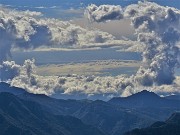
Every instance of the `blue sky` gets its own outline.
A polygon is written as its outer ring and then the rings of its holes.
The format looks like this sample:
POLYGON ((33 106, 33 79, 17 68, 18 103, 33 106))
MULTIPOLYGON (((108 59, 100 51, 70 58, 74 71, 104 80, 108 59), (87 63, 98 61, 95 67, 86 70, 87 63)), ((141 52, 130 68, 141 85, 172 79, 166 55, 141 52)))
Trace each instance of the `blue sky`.
MULTIPOLYGON (((7 5, 13 8, 15 8, 21 10, 28 10, 41 12, 43 13, 45 17, 58 18, 60 18, 64 20, 69 20, 73 18, 81 18, 83 15, 83 10, 79 10, 79 9, 84 8, 90 4, 103 5, 101 4, 120 5, 123 7, 128 5, 131 4, 137 3, 139 0, 0 0, 0 4, 7 5), (72 8, 76 10, 75 12, 66 12, 70 9, 72 9, 72 8)), ((174 7, 180 9, 180 4, 179 0, 148 0, 154 2, 164 6, 169 6, 174 7)))
MULTIPOLYGON (((105 4, 120 4, 122 6, 126 6, 133 3, 137 3, 138 0, 0 0, 0 3, 3 4, 8 5, 25 6, 61 6, 65 8, 73 7, 77 7, 80 6, 80 3, 84 3, 84 5, 89 5, 87 4, 93 3, 98 5, 105 4)), ((179 0, 149 0, 157 3, 161 5, 170 6, 177 7, 175 8, 180 8, 180 4, 179 0)))

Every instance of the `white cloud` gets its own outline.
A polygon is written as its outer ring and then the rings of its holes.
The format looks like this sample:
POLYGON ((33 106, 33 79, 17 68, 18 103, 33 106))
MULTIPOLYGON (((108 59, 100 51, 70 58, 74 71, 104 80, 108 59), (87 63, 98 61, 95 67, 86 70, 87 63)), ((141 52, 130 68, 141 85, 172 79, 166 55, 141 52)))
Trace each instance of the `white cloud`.
POLYGON ((10 79, 12 79, 16 76, 20 75, 20 65, 18 65, 13 61, 9 62, 11 61, 6 61, 1 64, 3 65, 0 65, 0 78, 2 81, 6 81, 10 79))
MULTIPOLYGON (((0 61, 7 60, 7 56, 10 56, 10 51, 13 49, 33 49, 38 48, 44 46, 48 48, 63 48, 61 47, 70 48, 85 48, 89 47, 113 44, 115 37, 107 32, 103 32, 97 29, 89 30, 68 22, 66 21, 62 21, 55 19, 41 18, 42 14, 39 12, 25 11, 21 11, 11 10, 0 6, 0 31, 1 35, 0 40, 0 48, 1 52, 0 61)), ((121 41, 117 44, 122 47, 121 41)))
MULTIPOLYGON (((88 95, 103 94, 127 96, 140 90, 146 88, 159 93, 170 93, 179 92, 179 77, 175 77, 174 70, 180 64, 178 58, 180 54, 179 47, 175 45, 180 41, 180 11, 176 9, 168 7, 164 7, 150 2, 140 2, 137 4, 130 5, 124 9, 123 16, 130 19, 132 24, 136 31, 137 37, 137 42, 144 46, 143 55, 143 65, 139 69, 136 74, 129 77, 125 76, 119 76, 113 77, 109 76, 105 77, 92 77, 73 75, 63 77, 53 76, 47 77, 39 76, 33 72, 34 63, 27 60, 20 70, 20 74, 15 74, 14 78, 12 79, 11 84, 16 86, 25 88, 29 91, 35 93, 42 93, 50 95, 56 92, 64 94, 71 94, 82 93, 88 95)), ((111 43, 115 44, 116 41, 112 35, 98 31, 88 31, 78 26, 72 25, 67 22, 60 22, 59 20, 51 19, 44 19, 28 18, 28 23, 25 16, 23 16, 22 24, 24 23, 31 28, 27 28, 26 26, 22 32, 17 32, 16 26, 14 22, 19 22, 15 19, 3 19, 0 29, 4 35, 4 38, 1 38, 0 42, 4 41, 5 36, 9 38, 6 42, 9 46, 9 41, 15 38, 16 42, 13 42, 13 46, 18 41, 22 41, 17 46, 21 45, 25 48, 37 47, 39 43, 46 44, 50 41, 56 45, 71 45, 79 46, 87 44, 103 45, 105 43, 111 43), (41 38, 36 41, 36 36, 41 38), (31 36, 35 34, 35 37, 31 36)), ((94 9, 98 9, 98 13, 102 13, 103 16, 93 20, 98 21, 105 21, 106 17, 102 18, 106 15, 105 9, 108 9, 107 16, 108 14, 107 20, 114 19, 110 14, 113 8, 108 8, 99 8, 97 7, 94 9)), ((12 15, 8 17, 12 18, 12 15)))
POLYGON ((101 22, 107 21, 110 20, 122 19, 123 18, 121 6, 109 5, 100 5, 99 7, 93 4, 92 4, 88 6, 86 10, 85 15, 87 15, 88 19, 92 21, 101 22))
MULTIPOLYGON (((123 17, 131 20, 131 23, 135 30, 138 38, 137 40, 144 46, 143 57, 144 67, 140 68, 134 78, 136 81, 136 79, 143 85, 151 85, 155 84, 156 85, 169 84, 173 83, 175 78, 174 73, 174 68, 180 64, 178 59, 179 53, 180 55, 179 47, 176 46, 176 44, 180 39, 180 11, 177 9, 169 7, 164 7, 159 5, 155 3, 147 2, 138 2, 138 4, 133 4, 126 7, 118 14, 123 16, 123 17)), ((88 17, 91 21, 97 12, 93 12, 96 10, 88 10, 91 9, 98 9, 98 13, 101 13, 104 17, 106 13, 108 16, 112 16, 108 13, 104 12, 103 8, 91 5, 87 7, 88 13, 88 17)), ((105 20, 100 20, 93 19, 93 21, 100 22, 105 20)), ((128 49, 134 49, 134 45, 132 47, 128 49)), ((106 5, 106 7, 111 7, 110 5, 106 5)), ((112 18, 107 18, 106 20, 110 20, 112 18)))
POLYGON ((153 91, 157 93, 166 94, 178 93, 180 88, 179 84, 179 77, 177 77, 173 84, 169 85, 163 85, 159 86, 155 85, 151 86, 146 86, 140 85, 138 81, 133 81, 134 77, 133 75, 129 77, 125 75, 121 75, 113 77, 111 76, 106 76, 102 77, 96 76, 75 75, 59 76, 41 76, 36 74, 36 67, 34 64, 34 60, 26 60, 22 66, 18 65, 13 62, 8 62, 11 63, 8 67, 6 66, 2 69, 8 68, 5 69, 10 69, 12 70, 8 70, 18 74, 11 74, 12 79, 7 81, 11 84, 11 85, 23 88, 27 90, 29 92, 37 94, 42 94, 51 95, 57 93, 61 94, 62 95, 66 95, 66 97, 73 95, 84 95, 88 98, 92 98, 97 95, 101 95, 103 99, 107 100, 109 98, 115 96, 128 96, 141 90, 146 89, 153 91), (13 65, 17 65, 13 69, 10 67, 13 67, 13 65))

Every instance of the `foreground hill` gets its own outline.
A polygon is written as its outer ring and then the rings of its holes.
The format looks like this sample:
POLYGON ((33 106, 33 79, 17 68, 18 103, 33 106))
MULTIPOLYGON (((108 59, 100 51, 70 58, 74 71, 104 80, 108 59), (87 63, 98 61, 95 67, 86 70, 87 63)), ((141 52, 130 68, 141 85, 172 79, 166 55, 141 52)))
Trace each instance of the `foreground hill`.
POLYGON ((54 115, 48 112, 43 110, 41 106, 38 103, 30 101, 25 101, 21 99, 16 96, 9 93, 0 93, 0 135, 106 135, 97 129, 91 126, 86 125, 83 123, 78 119, 70 116, 54 115))
POLYGON ((167 121, 163 122, 157 122, 153 124, 149 127, 141 129, 135 129, 131 131, 126 133, 125 135, 179 135, 180 133, 180 113, 174 113, 167 121))

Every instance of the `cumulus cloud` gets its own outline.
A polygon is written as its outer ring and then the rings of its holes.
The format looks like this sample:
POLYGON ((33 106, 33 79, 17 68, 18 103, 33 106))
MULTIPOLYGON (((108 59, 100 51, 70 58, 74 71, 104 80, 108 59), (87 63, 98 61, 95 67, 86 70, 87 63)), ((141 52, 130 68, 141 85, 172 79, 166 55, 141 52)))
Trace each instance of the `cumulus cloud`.
POLYGON ((20 65, 18 65, 13 61, 6 61, 1 64, 3 65, 0 65, 0 77, 2 81, 6 81, 10 79, 13 79, 14 77, 19 75, 20 73, 20 65))
MULTIPOLYGON (((46 77, 37 75, 36 72, 36 67, 34 63, 36 61, 32 60, 26 60, 23 65, 18 65, 13 61, 9 62, 5 62, 3 63, 5 64, 1 65, 2 73, 6 73, 3 71, 7 71, 11 76, 11 78, 8 76, 7 78, 11 79, 10 83, 11 83, 11 85, 19 87, 24 88, 30 92, 35 93, 42 93, 47 95, 51 95, 57 91, 63 93, 61 94, 66 94, 83 93, 89 95, 107 93, 115 93, 115 87, 118 87, 118 83, 121 81, 117 78, 122 78, 123 77, 116 77, 116 78, 110 77, 101 77, 89 76, 77 75, 57 76, 48 76, 46 77)), ((5 76, 0 76, 3 77, 5 76)))
MULTIPOLYGON (((174 70, 180 63, 179 59, 180 53, 179 48, 176 44, 180 39, 180 11, 177 9, 169 7, 164 7, 154 3, 148 2, 140 2, 137 4, 129 5, 122 10, 123 17, 131 20, 132 25, 135 29, 137 36, 137 40, 144 48, 142 56, 143 58, 143 63, 135 75, 129 77, 121 75, 114 77, 109 76, 103 77, 71 75, 62 77, 56 76, 43 77, 36 74, 33 69, 35 68, 34 62, 26 61, 23 67, 19 65, 15 67, 21 67, 18 72, 14 74, 14 79, 11 75, 11 84, 17 86, 25 88, 31 92, 36 93, 43 93, 49 95, 58 92, 64 94, 70 94, 81 93, 92 96, 92 95, 99 94, 117 95, 126 96, 136 92, 142 89, 148 89, 160 93, 170 93, 179 92, 179 77, 175 77, 174 70)), ((32 23, 39 24, 37 28, 43 29, 45 34, 40 36, 49 37, 50 32, 50 41, 56 43, 60 43, 62 42, 67 44, 80 43, 97 43, 101 44, 107 41, 115 41, 112 36, 107 33, 97 32, 92 31, 85 35, 82 28, 81 29, 77 26, 73 26, 66 23, 61 23, 57 20, 48 20, 41 19, 37 21, 34 17, 32 23), (59 24, 63 25, 64 31, 59 24), (62 31, 60 35, 58 31, 62 31)), ((113 19, 121 19, 119 18, 113 17, 109 14, 113 14, 111 6, 107 5, 103 8, 99 8, 93 5, 92 5, 88 7, 90 18, 95 18, 92 20, 98 22, 113 19), (98 8, 98 13, 103 13, 96 17, 95 12, 98 8), (89 10, 92 6, 96 8, 95 9, 89 10)), ((37 31, 33 31, 34 27, 31 28, 33 30, 25 32, 21 38, 15 41, 19 40, 23 43, 25 41, 29 42, 29 36, 33 33, 38 33, 37 31), (22 41, 20 39, 25 39, 22 41)), ((7 32, 13 29, 16 33, 15 25, 8 25, 4 34, 4 35, 9 34, 10 41, 19 34, 12 35, 13 31, 7 32)), ((8 24, 15 24, 11 20, 8 24)), ((1 69, 3 69, 5 65, 1 65, 1 69)), ((0 26, 7 26, 2 23, 0 26)), ((16 45, 13 41, 14 45, 16 45)))
MULTIPOLYGON (((74 97, 71 95, 78 95, 78 98, 88 98, 93 99, 97 97, 106 100, 113 97, 114 96, 128 96, 134 93, 138 92, 143 89, 147 89, 154 92, 164 94, 178 93, 179 91, 180 86, 179 85, 180 79, 178 76, 176 79, 174 83, 170 85, 166 85, 164 84, 160 86, 156 86, 156 85, 150 87, 148 86, 139 85, 139 83, 131 82, 134 78, 134 76, 120 75, 114 77, 112 76, 102 76, 104 77, 96 76, 91 75, 93 76, 78 75, 74 74, 65 76, 43 76, 37 75, 36 70, 35 61, 33 60, 26 60, 23 65, 19 65, 15 64, 16 63, 12 61, 7 64, 2 65, 3 69, 7 70, 15 74, 11 74, 11 80, 8 80, 11 85, 23 88, 27 90, 29 92, 36 94, 45 94, 50 96, 57 93, 61 95, 60 97, 74 97), (83 97, 80 96, 83 95, 83 97)), ((143 82, 146 83, 148 82, 143 82)))
MULTIPOLYGON (((123 12, 119 13, 121 16, 123 13, 123 17, 131 20, 131 23, 135 30, 138 38, 136 39, 145 46, 142 57, 143 57, 143 61, 145 66, 140 68, 134 78, 134 80, 138 81, 141 85, 146 86, 158 85, 167 84, 172 84, 175 78, 174 73, 174 69, 180 64, 178 60, 179 52, 180 54, 179 47, 176 46, 176 44, 180 39, 180 30, 179 32, 180 24, 180 11, 177 9, 169 7, 164 7, 159 5, 155 3, 147 2, 140 2, 137 4, 133 4, 128 6, 123 9, 123 12)), ((88 12, 88 17, 91 21, 94 16, 95 16, 96 12, 88 9, 93 9, 94 5, 91 5, 87 8, 88 12)), ((97 8, 99 13, 105 11, 101 8, 97 8)), ((105 20, 98 20, 94 19, 93 21, 99 22, 105 20)), ((105 14, 109 15, 109 13, 103 13, 105 14)), ((106 19, 109 20, 109 18, 106 19)), ((108 6, 110 5, 105 5, 108 6)))
MULTIPOLYGON (((71 48, 82 48, 97 45, 108 45, 108 44, 112 45, 114 41, 115 37, 107 32, 103 32, 97 29, 89 30, 68 22, 66 21, 61 21, 57 19, 53 19, 43 18, 40 12, 25 11, 21 11, 11 10, 0 6, 0 34, 1 32, 0 41, 0 63, 1 63, 9 58, 7 57, 11 57, 11 53, 10 53, 12 49, 20 49, 24 50, 31 49, 35 49, 44 46, 50 48, 58 48, 62 47, 71 48)), ((121 45, 121 40, 118 44, 121 45)))
POLYGON ((85 15, 87 15, 88 19, 92 21, 100 22, 104 22, 109 20, 113 20, 122 19, 123 17, 122 13, 122 9, 121 6, 109 5, 100 5, 99 7, 93 4, 92 4, 88 6, 86 10, 85 15))
POLYGON ((150 79, 147 81, 151 82, 151 80, 153 80, 152 84, 158 85, 167 84, 172 84, 175 78, 174 73, 174 69, 180 64, 178 60, 179 53, 180 53, 179 49, 176 45, 180 38, 180 30, 179 32, 180 24, 180 11, 176 9, 168 7, 163 7, 158 5, 154 3, 145 2, 143 3, 141 2, 137 5, 131 5, 126 8, 124 12, 125 16, 130 17, 131 21, 132 19, 132 24, 136 30, 138 37, 138 41, 145 45, 146 47, 144 52, 143 53, 143 60, 147 67, 143 67, 143 69, 141 69, 141 76, 148 75, 150 79), (135 11, 133 14, 131 12, 135 11))

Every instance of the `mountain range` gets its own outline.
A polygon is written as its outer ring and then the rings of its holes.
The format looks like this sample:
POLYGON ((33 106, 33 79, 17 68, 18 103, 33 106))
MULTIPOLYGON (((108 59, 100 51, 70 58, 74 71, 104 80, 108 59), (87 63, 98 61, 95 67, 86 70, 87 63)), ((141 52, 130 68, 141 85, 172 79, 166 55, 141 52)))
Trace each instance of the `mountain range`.
POLYGON ((0 83, 0 114, 0 118, 3 122, 0 123, 0 128, 7 129, 4 131, 0 129, 3 135, 9 135, 5 132, 17 132, 18 135, 22 132, 28 132, 25 134, 40 135, 44 133, 54 135, 58 134, 71 135, 80 135, 82 127, 82 135, 91 134, 95 135, 97 134, 118 135, 122 135, 126 132, 132 130, 136 128, 144 128, 149 126, 157 121, 163 121, 176 112, 180 111, 180 101, 177 97, 175 98, 164 97, 160 97, 154 93, 146 91, 146 90, 125 98, 117 97, 113 98, 107 102, 99 100, 94 101, 90 100, 70 100, 57 99, 49 97, 45 95, 28 93, 23 89, 15 87, 12 87, 8 84, 4 83, 0 83), (48 132, 45 130, 49 129, 48 132))
POLYGON ((96 128, 89 125, 86 125, 83 123, 78 119, 70 116, 54 115, 53 114, 43 110, 41 106, 38 103, 30 101, 26 101, 19 98, 9 93, 0 93, 0 134, 3 135, 93 135, 91 134, 98 135, 106 135, 96 128))

